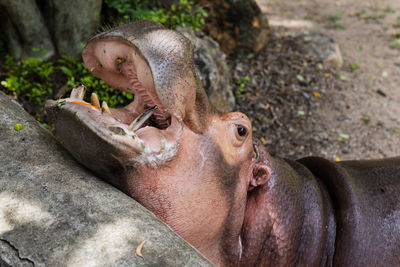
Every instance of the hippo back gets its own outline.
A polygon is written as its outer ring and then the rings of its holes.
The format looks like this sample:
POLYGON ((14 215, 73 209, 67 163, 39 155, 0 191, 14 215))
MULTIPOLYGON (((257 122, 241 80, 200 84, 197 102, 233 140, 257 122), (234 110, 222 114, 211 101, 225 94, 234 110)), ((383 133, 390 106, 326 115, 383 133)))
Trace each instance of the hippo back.
POLYGON ((322 158, 314 157, 300 159, 299 161, 312 171, 317 178, 325 184, 331 198, 336 218, 336 242, 333 262, 335 266, 400 266, 400 157, 380 160, 348 161, 334 163, 322 158))

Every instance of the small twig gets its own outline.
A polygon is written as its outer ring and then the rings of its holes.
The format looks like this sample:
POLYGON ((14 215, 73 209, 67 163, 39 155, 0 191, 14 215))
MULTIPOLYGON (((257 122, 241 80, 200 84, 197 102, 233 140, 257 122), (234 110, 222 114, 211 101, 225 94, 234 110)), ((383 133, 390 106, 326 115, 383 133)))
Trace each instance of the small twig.
POLYGON ((268 108, 271 113, 272 117, 273 117, 272 122, 275 122, 278 126, 282 127, 283 125, 279 120, 274 111, 272 107, 268 105, 268 108))

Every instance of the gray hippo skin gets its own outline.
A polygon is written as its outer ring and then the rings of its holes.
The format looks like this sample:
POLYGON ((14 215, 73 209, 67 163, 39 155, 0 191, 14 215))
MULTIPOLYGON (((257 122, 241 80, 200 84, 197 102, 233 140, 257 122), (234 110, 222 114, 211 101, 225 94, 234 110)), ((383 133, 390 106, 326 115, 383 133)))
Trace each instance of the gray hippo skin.
POLYGON ((193 67, 193 48, 189 41, 178 33, 151 22, 142 21, 113 28, 92 38, 88 43, 83 53, 84 62, 90 71, 117 89, 135 93, 135 101, 123 108, 110 110, 104 102, 101 108, 95 95, 90 103, 83 102, 84 86, 74 88, 70 98, 47 102, 47 109, 54 120, 54 134, 76 159, 107 181, 126 193, 147 208, 218 266, 400 266, 400 158, 371 161, 354 161, 335 163, 319 158, 307 158, 295 161, 271 157, 260 144, 253 140, 251 123, 244 114, 237 112, 218 114, 210 105, 193 67))

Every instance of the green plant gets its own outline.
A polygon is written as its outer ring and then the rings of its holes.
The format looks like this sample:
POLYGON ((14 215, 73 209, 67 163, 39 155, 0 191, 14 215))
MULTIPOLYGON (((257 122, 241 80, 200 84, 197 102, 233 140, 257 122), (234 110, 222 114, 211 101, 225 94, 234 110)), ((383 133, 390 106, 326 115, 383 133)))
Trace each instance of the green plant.
POLYGON ((400 39, 398 39, 394 41, 388 46, 393 49, 400 50, 400 39))
POLYGON ((34 58, 30 58, 24 61, 17 63, 11 56, 7 56, 4 64, 2 68, 6 71, 6 79, 1 81, 1 85, 9 91, 14 92, 20 97, 30 102, 34 105, 43 105, 45 96, 51 94, 53 90, 50 83, 50 76, 54 71, 54 66, 52 62, 47 62, 34 58))
POLYGON ((169 26, 173 28, 180 25, 186 27, 188 27, 194 30, 200 30, 202 26, 203 26, 205 22, 204 18, 208 16, 206 11, 200 7, 194 7, 193 1, 187 0, 180 0, 178 6, 172 5, 170 10, 171 11, 167 13, 170 15, 169 26))
POLYGON ((239 80, 237 81, 238 87, 236 91, 235 92, 235 97, 236 99, 241 98, 245 90, 245 88, 246 84, 250 81, 250 77, 247 75, 245 76, 244 76, 239 80))
POLYGON ((345 14, 341 11, 338 11, 334 12, 332 15, 325 17, 332 22, 336 22, 335 23, 342 19, 342 18, 344 15, 345 14))
POLYGON ((335 29, 340 30, 345 30, 346 29, 344 25, 340 24, 335 24, 335 29))
POLYGON ((374 20, 381 19, 385 17, 385 14, 383 13, 377 13, 379 12, 373 13, 368 13, 364 10, 361 10, 355 14, 358 17, 365 20, 374 20))
POLYGON ((368 124, 370 122, 371 118, 371 116, 367 114, 366 114, 362 117, 362 121, 366 124, 368 124))
POLYGON ((171 5, 170 9, 166 9, 162 7, 155 1, 125 0, 105 0, 105 3, 108 10, 108 16, 109 22, 114 23, 118 21, 120 23, 124 23, 137 20, 149 20, 162 23, 168 28, 174 28, 180 25, 183 26, 188 27, 194 30, 200 30, 205 22, 204 18, 208 16, 205 10, 200 7, 194 5, 193 1, 189 0, 180 0, 177 5, 171 5))
POLYGON ((400 28, 400 16, 397 16, 396 22, 393 26, 393 27, 398 28, 400 28))
POLYGON ((353 70, 357 70, 359 68, 360 64, 356 61, 351 65, 351 69, 353 70))
POLYGON ((391 6, 387 6, 383 11, 387 13, 396 13, 396 9, 392 8, 391 6))

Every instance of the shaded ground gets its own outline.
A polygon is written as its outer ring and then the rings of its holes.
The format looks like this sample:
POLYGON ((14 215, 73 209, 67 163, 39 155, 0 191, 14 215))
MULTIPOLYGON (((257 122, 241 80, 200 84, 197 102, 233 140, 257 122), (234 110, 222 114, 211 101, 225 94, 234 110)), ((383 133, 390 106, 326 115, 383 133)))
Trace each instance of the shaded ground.
POLYGON ((238 80, 248 74, 250 79, 242 96, 238 101, 237 108, 250 116, 253 122, 256 137, 264 138, 268 150, 281 156, 295 158, 310 155, 318 155, 333 159, 346 159, 379 158, 400 155, 400 50, 389 48, 400 28, 396 25, 400 10, 400 1, 395 0, 377 1, 330 1, 326 0, 288 1, 272 1, 258 0, 259 4, 266 13, 271 22, 287 19, 293 20, 306 19, 306 24, 315 26, 289 30, 285 28, 273 28, 276 36, 263 53, 246 61, 231 62, 234 79, 238 80), (333 37, 340 47, 345 61, 344 68, 337 73, 324 69, 303 52, 301 40, 293 37, 303 31, 321 32, 333 37))

